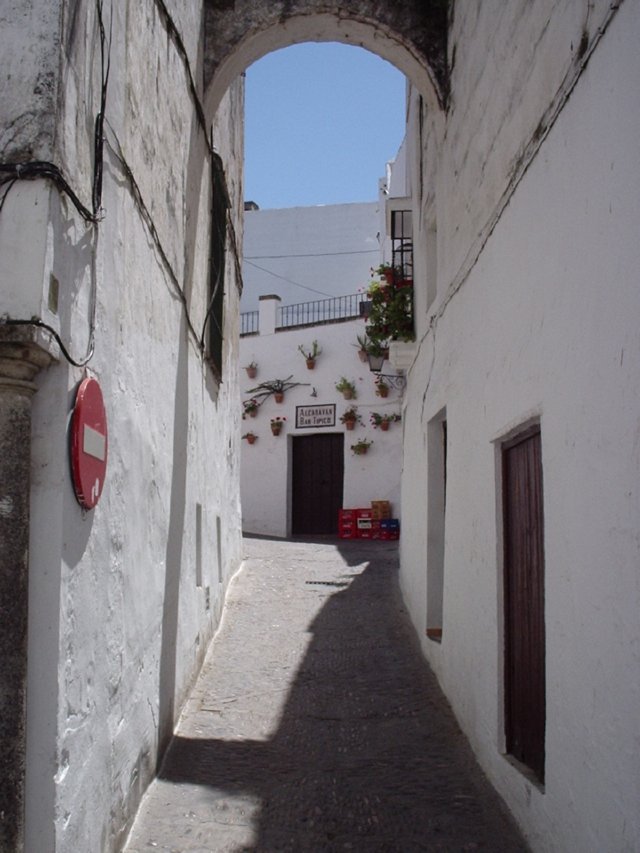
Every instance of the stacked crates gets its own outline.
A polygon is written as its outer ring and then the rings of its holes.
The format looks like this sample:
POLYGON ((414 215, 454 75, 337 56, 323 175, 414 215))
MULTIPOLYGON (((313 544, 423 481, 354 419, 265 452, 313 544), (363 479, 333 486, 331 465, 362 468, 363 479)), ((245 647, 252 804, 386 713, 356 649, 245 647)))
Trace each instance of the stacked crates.
POLYGON ((365 508, 343 509, 339 510, 338 531, 340 539, 358 539, 395 540, 399 539, 399 520, 386 517, 390 512, 388 502, 372 502, 372 508, 365 508))
POLYGON ((394 519, 390 518, 380 520, 380 539, 387 540, 398 540, 400 533, 399 519, 394 519))

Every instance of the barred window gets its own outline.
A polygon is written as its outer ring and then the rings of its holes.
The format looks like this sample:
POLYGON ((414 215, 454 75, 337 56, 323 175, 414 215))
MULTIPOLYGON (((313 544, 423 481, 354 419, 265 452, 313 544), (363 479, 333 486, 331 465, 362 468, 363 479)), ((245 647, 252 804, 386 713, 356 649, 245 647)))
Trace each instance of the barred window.
POLYGON ((207 314, 208 330, 206 356, 218 378, 222 376, 223 331, 227 226, 227 217, 230 204, 222 162, 218 156, 214 154, 212 180, 212 200, 209 287, 209 302, 207 314))
POLYGON ((401 267, 405 278, 413 279, 413 241, 412 214, 411 210, 392 210, 391 215, 391 231, 392 267, 401 267))

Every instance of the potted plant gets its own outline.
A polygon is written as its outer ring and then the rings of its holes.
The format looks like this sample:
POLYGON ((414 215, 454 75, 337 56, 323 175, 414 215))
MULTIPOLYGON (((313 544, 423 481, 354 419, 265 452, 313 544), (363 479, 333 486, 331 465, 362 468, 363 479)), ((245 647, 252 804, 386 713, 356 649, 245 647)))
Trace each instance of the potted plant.
POLYGON ((258 436, 252 432, 246 432, 241 438, 246 439, 249 444, 254 444, 257 439, 258 436))
POLYGON ((362 455, 366 454, 369 448, 373 443, 373 441, 365 439, 361 439, 353 445, 351 445, 352 452, 356 455, 362 455))
POLYGON ((368 357, 368 349, 370 342, 366 334, 362 335, 357 335, 357 344, 353 345, 358 347, 358 356, 362 362, 366 362, 368 357))
POLYGON ((248 378, 252 379, 256 377, 257 373, 257 364, 255 361, 251 361, 249 364, 244 367, 247 373, 248 378))
POLYGON ((315 361, 322 351, 318 344, 317 340, 314 340, 310 349, 305 349, 304 345, 300 345, 298 349, 305 359, 307 368, 311 370, 315 368, 315 361))
POLYGON ((356 424, 357 423, 362 421, 357 411, 357 407, 353 406, 345 410, 346 411, 340 416, 340 420, 344 425, 347 430, 353 430, 356 424))
POLYGON ((356 396, 356 391, 355 384, 347 379, 343 376, 336 384, 336 390, 343 394, 344 399, 354 399, 356 396))
POLYGON ((371 422, 374 428, 378 428, 384 431, 388 430, 390 424, 401 420, 401 415, 397 413, 387 414, 383 414, 376 412, 372 412, 370 416, 371 422))
POLYGON ((256 417, 258 411, 259 405, 255 398, 252 398, 243 402, 243 419, 247 416, 256 417))
POLYGON ((275 436, 279 436, 286 419, 287 418, 278 416, 273 418, 272 418, 270 423, 271 427, 272 434, 275 436))
POLYGON ((372 274, 380 276, 370 282, 367 292, 371 305, 367 320, 367 333, 370 339, 381 342, 389 340, 398 341, 413 341, 415 338, 413 326, 413 280, 404 273, 401 267, 383 264, 372 274))
POLYGON ((371 371, 378 371, 382 369, 383 362, 388 356, 388 347, 385 342, 377 339, 371 339, 368 341, 367 352, 367 358, 371 371))
POLYGON ((307 383, 291 382, 292 375, 283 380, 279 379, 269 380, 261 383, 257 386, 248 390, 248 393, 253 394, 255 398, 262 402, 269 396, 273 394, 274 398, 277 403, 282 403, 284 399, 284 395, 285 391, 296 386, 307 383))
POLYGON ((382 398, 388 397, 389 389, 389 385, 387 384, 382 376, 378 376, 375 381, 376 387, 376 395, 382 398))

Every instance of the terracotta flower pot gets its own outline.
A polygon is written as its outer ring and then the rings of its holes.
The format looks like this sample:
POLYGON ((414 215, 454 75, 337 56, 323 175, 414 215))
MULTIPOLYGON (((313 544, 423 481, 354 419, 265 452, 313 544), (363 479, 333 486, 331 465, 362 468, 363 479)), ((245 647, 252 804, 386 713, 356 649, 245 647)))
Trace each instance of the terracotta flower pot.
POLYGON ((368 446, 366 446, 354 451, 357 455, 362 455, 366 454, 368 450, 368 446))
POLYGON ((376 390, 376 394, 382 398, 386 398, 388 396, 388 392, 389 390, 387 386, 383 385, 379 385, 376 390))
POLYGON ((389 427, 389 422, 387 421, 382 421, 379 426, 382 431, 388 431, 389 427))
POLYGON ((257 436, 253 435, 247 435, 246 438, 247 442, 252 445, 253 444, 255 443, 257 436))
POLYGON ((307 369, 312 370, 315 368, 315 359, 307 359, 306 362, 307 369))
POLYGON ((256 378, 257 374, 257 368, 255 367, 246 367, 245 369, 247 373, 248 378, 252 379, 256 378))
POLYGON ((282 403, 284 399, 284 392, 274 392, 274 398, 276 403, 282 403))
POLYGON ((358 351, 358 355, 361 362, 366 363, 368 359, 368 354, 366 349, 359 349, 358 351))
POLYGON ((250 410, 248 413, 250 417, 255 418, 257 415, 257 409, 252 409, 254 410, 250 410))
POLYGON ((276 424, 271 424, 271 430, 273 435, 276 436, 280 435, 282 427, 283 426, 279 423, 274 423, 276 424))
POLYGON ((353 398, 353 393, 351 389, 346 389, 342 392, 345 400, 349 400, 353 398))
POLYGON ((354 420, 346 420, 344 423, 346 429, 349 430, 353 430, 355 426, 356 421, 354 420))

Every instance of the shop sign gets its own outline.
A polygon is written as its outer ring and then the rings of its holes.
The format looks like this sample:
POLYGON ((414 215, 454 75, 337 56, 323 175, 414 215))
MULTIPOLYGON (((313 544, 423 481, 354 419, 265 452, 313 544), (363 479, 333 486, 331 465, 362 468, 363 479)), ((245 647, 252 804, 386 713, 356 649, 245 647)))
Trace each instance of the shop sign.
POLYGON ((296 406, 296 428, 302 429, 311 428, 334 427, 336 422, 336 404, 325 404, 321 405, 296 406))

